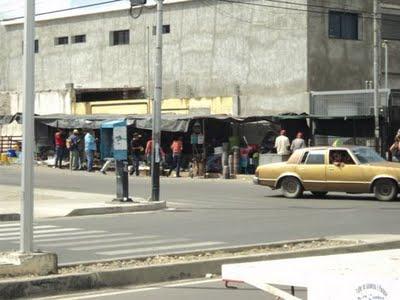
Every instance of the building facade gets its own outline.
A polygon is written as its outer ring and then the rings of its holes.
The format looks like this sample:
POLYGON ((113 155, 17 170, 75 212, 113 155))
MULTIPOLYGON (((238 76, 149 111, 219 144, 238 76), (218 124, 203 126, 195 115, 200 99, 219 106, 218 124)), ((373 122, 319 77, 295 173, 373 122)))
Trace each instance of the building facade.
MULTIPOLYGON (((165 1, 164 36, 163 112, 198 114, 269 115, 292 112, 296 113, 309 112, 309 91, 365 89, 365 82, 373 79, 372 0, 338 0, 334 2, 319 0, 292 0, 281 4, 257 0, 243 2, 171 0, 165 1)), ((132 18, 128 9, 88 12, 72 15, 48 15, 38 19, 36 31, 36 114, 58 113, 78 114, 113 113, 146 114, 150 112, 154 80, 155 6, 147 6, 138 18, 132 18)), ((0 114, 21 112, 23 26, 20 19, 1 22, 0 31, 0 114)), ((382 16, 379 20, 382 27, 382 39, 388 39, 390 88, 400 88, 400 29, 400 6, 396 0, 385 0, 382 4, 382 16)))

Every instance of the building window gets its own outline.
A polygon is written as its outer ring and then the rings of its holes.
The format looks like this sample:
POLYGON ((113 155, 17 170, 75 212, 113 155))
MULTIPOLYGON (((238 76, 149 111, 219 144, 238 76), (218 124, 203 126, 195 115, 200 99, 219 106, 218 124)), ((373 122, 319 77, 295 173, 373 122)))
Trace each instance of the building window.
POLYGON ((121 30, 119 31, 112 31, 110 34, 110 45, 114 46, 117 45, 122 45, 129 44, 130 42, 130 31, 128 30, 121 30))
POLYGON ((69 43, 69 40, 67 36, 62 36, 64 37, 59 37, 55 38, 55 43, 56 47, 58 45, 65 45, 69 43))
POLYGON ((34 42, 34 53, 39 53, 39 41, 37 38, 34 42))
POLYGON ((72 36, 71 41, 73 44, 80 43, 86 43, 86 35, 74 35, 76 36, 72 36))
MULTIPOLYGON (((170 25, 163 25, 163 34, 169 34, 170 32, 170 25)), ((153 26, 153 31, 152 29, 153 35, 156 35, 156 26, 153 26)))
MULTIPOLYGON (((35 39, 34 44, 34 53, 39 53, 39 40, 37 39, 35 39)), ((22 41, 22 55, 24 52, 24 41, 22 41)))
POLYGON ((329 38, 345 39, 354 40, 358 40, 359 32, 359 26, 358 22, 359 16, 355 13, 340 12, 334 11, 329 11, 329 38))
POLYGON ((400 40, 400 15, 393 15, 383 14, 382 17, 382 39, 387 40, 400 40))

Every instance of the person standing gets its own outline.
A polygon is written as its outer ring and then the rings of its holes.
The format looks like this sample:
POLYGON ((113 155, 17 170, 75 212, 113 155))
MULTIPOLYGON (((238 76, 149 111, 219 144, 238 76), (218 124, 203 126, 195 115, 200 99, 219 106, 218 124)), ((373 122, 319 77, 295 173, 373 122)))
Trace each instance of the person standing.
POLYGON ((131 148, 132 157, 133 161, 133 168, 129 175, 133 175, 134 171, 137 177, 138 175, 139 177, 139 165, 141 153, 142 153, 144 149, 141 143, 141 135, 137 134, 139 133, 134 133, 130 144, 131 148))
POLYGON ((305 140, 303 138, 303 134, 302 132, 298 132, 295 139, 292 141, 290 149, 293 152, 299 149, 305 148, 306 146, 305 140))
POLYGON ((286 135, 286 130, 281 130, 280 132, 280 136, 277 137, 275 141, 275 148, 277 152, 278 155, 286 155, 290 154, 289 147, 290 147, 290 143, 289 139, 286 135))
POLYGON ((77 170, 79 166, 79 160, 78 141, 79 131, 76 129, 74 129, 72 134, 69 136, 68 140, 69 140, 70 160, 70 168, 73 170, 77 170))
POLYGON ((85 158, 85 147, 84 136, 83 134, 79 134, 78 137, 77 150, 78 148, 78 168, 79 170, 83 170, 83 166, 85 158))
POLYGON ((65 141, 62 130, 60 129, 58 129, 54 136, 55 142, 55 163, 53 168, 57 168, 57 165, 61 170, 62 166, 62 162, 64 157, 65 149, 66 144, 65 141))
MULTIPOLYGON (((153 143, 152 139, 149 139, 146 144, 145 153, 146 160, 148 165, 151 165, 152 155, 152 141, 153 143)), ((160 159, 163 160, 165 159, 165 154, 162 148, 160 146, 159 149, 160 159)))
POLYGON ((87 132, 84 138, 85 146, 85 150, 87 162, 87 170, 88 172, 92 172, 93 170, 94 152, 95 154, 96 148, 96 142, 95 138, 91 132, 87 132))
POLYGON ((173 161, 171 168, 170 168, 168 176, 170 176, 173 170, 175 169, 176 171, 176 177, 180 177, 180 174, 181 160, 183 148, 182 137, 177 138, 179 139, 174 139, 173 144, 172 142, 171 146, 173 161))

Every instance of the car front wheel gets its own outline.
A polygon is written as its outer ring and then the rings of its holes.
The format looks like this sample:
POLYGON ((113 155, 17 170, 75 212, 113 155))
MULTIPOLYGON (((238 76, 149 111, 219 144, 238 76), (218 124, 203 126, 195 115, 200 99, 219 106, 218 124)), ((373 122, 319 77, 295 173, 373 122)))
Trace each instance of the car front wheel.
POLYGON ((376 198, 381 201, 391 201, 396 199, 397 198, 398 190, 397 184, 393 181, 389 179, 380 179, 375 182, 374 187, 374 193, 376 198))
POLYGON ((286 177, 282 179, 281 187, 283 194, 286 198, 300 198, 303 192, 303 187, 298 179, 294 177, 286 177))

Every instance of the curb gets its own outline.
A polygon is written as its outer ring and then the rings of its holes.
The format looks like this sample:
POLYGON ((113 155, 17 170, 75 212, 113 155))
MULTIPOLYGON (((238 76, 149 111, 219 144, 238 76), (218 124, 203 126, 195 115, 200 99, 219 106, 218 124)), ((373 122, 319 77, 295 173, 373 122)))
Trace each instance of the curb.
MULTIPOLYGON (((308 250, 267 254, 260 254, 245 256, 234 256, 202 260, 191 262, 183 262, 171 264, 146 266, 86 273, 69 274, 48 276, 36 278, 20 279, 16 280, 12 279, 0 281, 0 299, 10 299, 22 297, 29 297, 43 295, 59 294, 64 292, 122 286, 127 285, 138 285, 149 284, 193 278, 200 278, 210 273, 215 274, 220 274, 222 265, 227 264, 249 262, 264 260, 271 260, 312 256, 319 256, 337 254, 341 254, 400 248, 400 241, 392 241, 390 242, 375 243, 308 250)), ((281 243, 282 246, 288 243, 281 243)))
POLYGON ((0 222, 19 221, 20 219, 20 214, 16 213, 8 213, 6 214, 0 214, 0 222))
POLYGON ((83 208, 75 209, 68 214, 67 213, 66 217, 80 216, 93 215, 110 214, 123 213, 136 212, 151 211, 165 209, 167 206, 165 201, 158 202, 143 202, 136 205, 122 204, 115 204, 115 206, 104 207, 88 208, 83 208))

